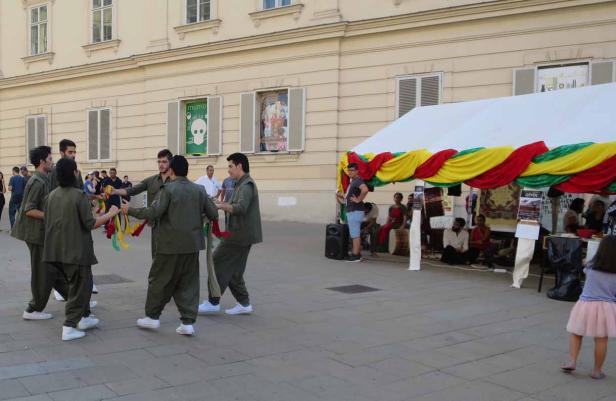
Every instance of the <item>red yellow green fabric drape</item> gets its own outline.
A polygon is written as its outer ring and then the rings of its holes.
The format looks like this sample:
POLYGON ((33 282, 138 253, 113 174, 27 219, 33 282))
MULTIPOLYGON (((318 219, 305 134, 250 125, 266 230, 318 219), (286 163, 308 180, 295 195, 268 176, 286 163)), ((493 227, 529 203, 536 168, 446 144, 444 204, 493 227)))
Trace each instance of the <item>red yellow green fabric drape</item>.
POLYGON ((490 148, 476 148, 459 151, 448 149, 433 154, 424 149, 395 154, 387 152, 376 155, 370 154, 359 155, 352 152, 343 155, 339 164, 338 175, 338 187, 340 191, 345 191, 348 184, 347 167, 349 163, 356 163, 359 168, 359 174, 369 185, 378 186, 396 182, 420 179, 437 186, 451 186, 464 183, 475 188, 488 189, 506 185, 514 181, 522 186, 535 188, 554 187, 564 192, 616 192, 616 142, 600 143, 582 143, 562 146, 549 150, 544 142, 536 142, 515 149, 509 146, 490 148))

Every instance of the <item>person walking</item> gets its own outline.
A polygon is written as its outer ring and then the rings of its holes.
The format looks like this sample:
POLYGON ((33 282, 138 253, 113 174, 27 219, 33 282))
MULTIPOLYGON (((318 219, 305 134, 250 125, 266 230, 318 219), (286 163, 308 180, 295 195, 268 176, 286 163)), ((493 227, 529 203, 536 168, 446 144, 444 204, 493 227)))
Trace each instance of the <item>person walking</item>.
POLYGON ((6 189, 6 185, 4 181, 4 176, 2 172, 0 172, 0 223, 2 216, 4 207, 6 203, 5 197, 6 189))
POLYGON ((594 366, 590 376, 594 379, 602 379, 606 377, 602 369, 607 353, 608 337, 616 337, 616 236, 611 235, 603 238, 593 259, 585 268, 586 279, 582 294, 572 309, 566 328, 570 334, 569 349, 569 361, 560 368, 565 372, 571 372, 575 370, 577 361, 584 336, 594 337, 594 366))
POLYGON ((148 279, 148 288, 145 309, 145 317, 137 320, 137 326, 147 329, 157 329, 161 326, 159 318, 167 303, 173 298, 180 313, 181 324, 175 331, 182 335, 195 335, 194 324, 197 318, 199 301, 199 252, 205 248, 205 240, 203 230, 203 214, 210 220, 218 219, 218 209, 210 199, 203 187, 191 182, 186 178, 188 173, 188 162, 184 156, 174 156, 170 163, 170 182, 162 186, 155 202, 148 208, 130 208, 127 201, 123 201, 122 209, 131 216, 156 222, 154 230, 156 231, 156 252, 151 267, 148 279))
POLYGON ((8 188, 11 193, 9 204, 9 217, 11 230, 13 228, 15 221, 15 216, 20 206, 23 199, 23 194, 25 187, 25 179, 20 175, 20 171, 19 167, 15 166, 12 170, 12 176, 9 182, 8 188))
MULTIPOLYGON (((230 233, 230 237, 222 239, 214 251, 213 256, 214 267, 221 294, 222 295, 228 286, 237 303, 234 307, 225 311, 228 315, 249 314, 253 312, 253 307, 250 302, 249 296, 244 279, 244 274, 249 253, 252 245, 262 242, 262 232, 258 190, 255 182, 250 175, 249 162, 247 157, 241 153, 234 153, 227 158, 229 176, 236 181, 235 189, 229 203, 218 203, 218 208, 229 214, 228 225, 227 229, 230 233)), ((214 297, 210 293, 208 298, 199 307, 199 314, 220 312, 220 297, 214 297)))

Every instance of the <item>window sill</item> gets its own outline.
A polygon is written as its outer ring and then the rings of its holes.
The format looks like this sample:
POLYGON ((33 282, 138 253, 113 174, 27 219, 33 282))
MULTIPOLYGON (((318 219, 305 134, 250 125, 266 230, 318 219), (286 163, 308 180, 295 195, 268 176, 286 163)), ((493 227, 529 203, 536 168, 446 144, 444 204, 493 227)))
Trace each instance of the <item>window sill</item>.
POLYGON ((201 156, 187 155, 183 155, 186 159, 195 161, 197 165, 203 164, 198 161, 203 161, 204 163, 210 161, 216 161, 222 155, 205 155, 201 156))
POLYGON ((22 60, 26 65, 26 68, 29 68, 30 64, 41 61, 48 61, 49 65, 51 65, 53 61, 55 55, 56 54, 52 52, 49 52, 45 53, 23 57, 22 60))
POLYGON ((292 15, 294 20, 298 20, 303 9, 304 5, 300 3, 299 4, 263 10, 250 13, 249 14, 254 23, 255 27, 259 27, 262 21, 263 20, 277 17, 287 15, 292 15))
POLYGON ((263 153, 246 154, 249 160, 253 161, 257 163, 263 163, 286 162, 293 162, 298 160, 302 152, 261 152, 263 153))
POLYGON ((217 34, 222 21, 219 19, 213 19, 174 27, 174 29, 178 35, 179 39, 183 40, 186 34, 190 32, 199 31, 211 30, 213 34, 217 34))
MULTIPOLYGON (((31 6, 41 4, 45 2, 44 0, 21 0, 23 9, 26 9, 31 6)), ((52 6, 55 2, 55 0, 48 0, 51 4, 52 6)))
POLYGON ((113 49, 114 53, 117 53, 119 46, 121 42, 118 38, 113 40, 111 40, 95 43, 88 44, 82 46, 88 57, 90 57, 93 52, 105 49, 113 49))

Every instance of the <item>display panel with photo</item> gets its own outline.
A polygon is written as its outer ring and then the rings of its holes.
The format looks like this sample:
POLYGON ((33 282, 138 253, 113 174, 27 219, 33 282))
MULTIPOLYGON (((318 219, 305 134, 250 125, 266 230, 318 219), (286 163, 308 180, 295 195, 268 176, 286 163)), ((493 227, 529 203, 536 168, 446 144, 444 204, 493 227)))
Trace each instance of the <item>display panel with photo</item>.
POLYGON ((589 83, 589 66, 587 62, 582 64, 553 66, 539 67, 537 71, 537 91, 542 92, 587 86, 589 83))
POLYGON ((260 114, 260 152, 272 152, 287 151, 288 137, 288 90, 279 90, 259 93, 258 99, 258 103, 260 114))

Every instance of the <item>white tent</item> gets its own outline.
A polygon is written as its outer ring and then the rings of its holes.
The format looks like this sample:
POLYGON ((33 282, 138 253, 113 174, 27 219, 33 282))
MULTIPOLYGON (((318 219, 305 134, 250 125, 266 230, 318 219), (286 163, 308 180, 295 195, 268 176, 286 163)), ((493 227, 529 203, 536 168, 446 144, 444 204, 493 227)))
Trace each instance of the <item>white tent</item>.
POLYGON ((516 147, 543 140, 549 148, 569 144, 587 142, 608 142, 616 140, 616 83, 525 95, 422 107, 415 108, 351 150, 356 153, 405 152, 424 148, 434 152, 450 148, 461 150, 479 147, 490 147, 510 145, 516 147))

